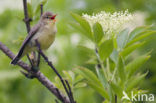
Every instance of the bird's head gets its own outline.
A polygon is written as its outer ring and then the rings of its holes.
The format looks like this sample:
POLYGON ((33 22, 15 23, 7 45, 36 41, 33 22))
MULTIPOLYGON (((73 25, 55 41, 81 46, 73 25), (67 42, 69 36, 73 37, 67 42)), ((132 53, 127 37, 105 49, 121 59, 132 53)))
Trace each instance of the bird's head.
POLYGON ((46 12, 42 14, 41 19, 42 22, 47 23, 51 22, 55 24, 56 21, 55 16, 56 18, 56 14, 54 14, 51 12, 46 12))

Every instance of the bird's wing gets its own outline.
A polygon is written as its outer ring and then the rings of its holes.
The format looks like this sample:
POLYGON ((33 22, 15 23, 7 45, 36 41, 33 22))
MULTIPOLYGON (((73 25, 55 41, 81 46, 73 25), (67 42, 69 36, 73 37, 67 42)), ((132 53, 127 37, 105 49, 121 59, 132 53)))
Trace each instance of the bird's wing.
POLYGON ((20 57, 22 54, 24 50, 24 49, 33 36, 34 36, 39 29, 40 28, 40 24, 38 24, 34 26, 29 33, 29 34, 24 41, 18 53, 17 57, 20 57))

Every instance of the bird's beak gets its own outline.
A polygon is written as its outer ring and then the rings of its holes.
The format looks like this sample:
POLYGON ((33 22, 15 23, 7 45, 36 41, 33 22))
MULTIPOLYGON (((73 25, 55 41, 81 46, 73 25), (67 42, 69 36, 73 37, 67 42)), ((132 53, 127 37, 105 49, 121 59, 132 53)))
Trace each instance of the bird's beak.
POLYGON ((55 15, 51 17, 51 20, 55 20, 55 17, 58 15, 55 15))

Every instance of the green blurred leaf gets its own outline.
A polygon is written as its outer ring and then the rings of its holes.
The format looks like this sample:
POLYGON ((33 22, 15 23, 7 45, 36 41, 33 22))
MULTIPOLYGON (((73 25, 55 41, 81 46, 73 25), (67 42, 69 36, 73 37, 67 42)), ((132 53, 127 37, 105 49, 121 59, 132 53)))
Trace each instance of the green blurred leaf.
POLYGON ((119 86, 112 82, 109 83, 112 89, 115 93, 115 94, 121 98, 122 96, 123 89, 119 86))
POLYGON ((68 24, 78 32, 84 35, 88 33, 79 25, 80 24, 73 22, 71 22, 68 24))
POLYGON ((81 75, 86 79, 89 81, 90 81, 97 84, 97 85, 102 86, 102 85, 94 73, 88 69, 83 67, 77 67, 79 68, 75 69, 76 72, 81 75))
POLYGON ((40 11, 41 7, 41 3, 43 6, 47 3, 47 0, 42 0, 37 6, 35 10, 35 14, 36 14, 40 11))
POLYGON ((113 50, 112 54, 110 56, 111 59, 116 65, 118 61, 118 54, 119 54, 117 50, 113 50))
POLYGON ((126 72, 127 73, 128 73, 127 77, 130 78, 142 65, 150 58, 149 54, 148 56, 146 55, 142 55, 144 56, 140 56, 136 58, 131 62, 125 66, 126 72))
POLYGON ((98 23, 95 23, 93 27, 94 35, 95 42, 98 44, 101 40, 104 35, 103 30, 101 25, 97 22, 98 23))
POLYGON ((100 95, 109 100, 109 97, 107 92, 102 88, 95 83, 91 82, 87 82, 88 84, 89 86, 90 84, 90 88, 91 87, 97 91, 100 95))
POLYGON ((34 18, 33 17, 32 5, 28 2, 27 4, 28 14, 30 18, 34 18))
POLYGON ((151 27, 149 26, 142 26, 135 28, 129 35, 129 37, 128 42, 135 38, 137 36, 144 32, 151 27))
POLYGON ((103 61, 108 57, 109 57, 113 50, 113 40, 111 39, 109 40, 107 40, 103 42, 99 48, 99 53, 100 57, 103 61))
POLYGON ((98 77, 102 84, 105 89, 106 89, 108 84, 107 81, 107 80, 104 73, 103 73, 102 69, 96 68, 96 70, 98 77))
POLYGON ((129 91, 130 91, 140 83, 145 77, 148 73, 147 71, 147 73, 140 75, 138 75, 132 78, 127 82, 126 86, 126 90, 129 91))
POLYGON ((122 49, 124 48, 127 42, 129 35, 128 34, 129 30, 128 29, 124 29, 124 30, 120 32, 118 37, 117 38, 117 43, 119 48, 122 49))
POLYGON ((127 43, 126 47, 130 46, 131 45, 136 42, 138 42, 138 41, 143 39, 151 35, 156 33, 156 31, 146 31, 146 32, 142 34, 142 33, 138 36, 132 40, 128 43, 127 43))
POLYGON ((93 34, 91 30, 91 28, 88 22, 83 18, 79 15, 74 13, 71 13, 72 17, 78 22, 87 33, 85 34, 89 39, 93 40, 93 34))
POLYGON ((125 57, 131 53, 136 49, 142 46, 145 42, 140 42, 142 43, 136 43, 132 45, 131 45, 128 47, 124 48, 124 50, 120 52, 120 56, 121 54, 124 58, 125 57))
POLYGON ((78 88, 86 87, 88 85, 86 83, 80 82, 82 83, 77 83, 74 87, 75 89, 78 88))
POLYGON ((107 92, 106 92, 101 83, 93 72, 86 68, 82 67, 77 67, 79 68, 75 69, 75 72, 81 75, 87 80, 87 84, 88 84, 93 88, 104 97, 108 99, 109 99, 107 92))
POLYGON ((117 67, 118 73, 122 83, 125 82, 126 78, 124 66, 124 62, 121 56, 119 56, 118 61, 117 67))
POLYGON ((63 74, 64 74, 66 79, 68 79, 72 84, 75 77, 73 72, 69 71, 68 72, 63 70, 63 74))

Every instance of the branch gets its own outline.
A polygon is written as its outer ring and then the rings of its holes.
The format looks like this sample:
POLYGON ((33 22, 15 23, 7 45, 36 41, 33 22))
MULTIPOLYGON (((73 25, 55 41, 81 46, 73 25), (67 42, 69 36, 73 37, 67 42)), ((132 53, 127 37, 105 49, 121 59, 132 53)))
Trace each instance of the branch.
POLYGON ((26 24, 27 31, 28 35, 31 28, 30 27, 30 21, 32 21, 31 17, 30 19, 29 17, 27 9, 27 0, 23 0, 23 5, 25 18, 24 19, 25 24, 26 24))
POLYGON ((43 4, 40 4, 40 12, 41 12, 40 16, 42 16, 43 12, 43 4))
MULTIPOLYGON (((41 81, 41 85, 42 84, 52 93, 61 101, 64 103, 70 103, 69 99, 58 90, 58 88, 56 88, 52 82, 46 77, 45 78, 44 74, 39 71, 35 72, 31 70, 31 67, 27 64, 23 62, 20 60, 18 63, 19 66, 25 70, 30 73, 30 72, 35 76, 33 77, 37 78, 40 83, 41 81)), ((5 45, 0 42, 0 50, 3 50, 1 51, 9 57, 9 58, 13 59, 15 56, 5 45)))
POLYGON ((73 94, 72 95, 71 89, 69 84, 67 80, 64 82, 63 78, 61 76, 58 72, 52 63, 52 62, 48 60, 48 57, 42 51, 40 47, 40 45, 36 39, 36 45, 39 51, 39 52, 41 55, 47 63, 53 70, 59 78, 61 80, 61 82, 62 83, 66 93, 66 92, 69 98, 71 103, 77 103, 74 101, 73 94), (66 84, 67 84, 67 87, 66 87, 66 84), (66 84, 65 83, 66 82, 66 84), (68 87, 68 88, 67 88, 68 87))

